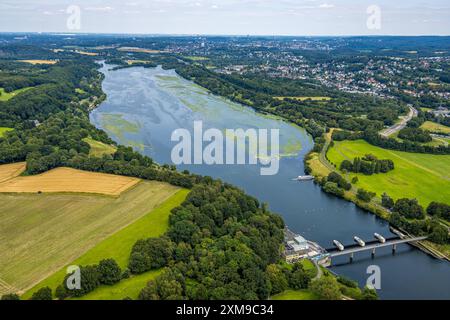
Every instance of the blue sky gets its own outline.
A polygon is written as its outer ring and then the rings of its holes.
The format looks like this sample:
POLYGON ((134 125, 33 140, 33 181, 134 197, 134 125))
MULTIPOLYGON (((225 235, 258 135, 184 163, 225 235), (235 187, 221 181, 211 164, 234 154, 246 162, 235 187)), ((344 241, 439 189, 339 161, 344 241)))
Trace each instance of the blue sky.
POLYGON ((405 35, 450 35, 450 1, 446 0, 369 0, 191 0, 14 0, 0 0, 0 32, 66 32, 95 33, 193 34, 291 35, 382 35, 386 34, 405 35), (80 29, 67 29, 67 8, 72 5, 80 7, 80 29), (380 29, 367 27, 368 14, 366 8, 375 4, 381 11, 380 29))

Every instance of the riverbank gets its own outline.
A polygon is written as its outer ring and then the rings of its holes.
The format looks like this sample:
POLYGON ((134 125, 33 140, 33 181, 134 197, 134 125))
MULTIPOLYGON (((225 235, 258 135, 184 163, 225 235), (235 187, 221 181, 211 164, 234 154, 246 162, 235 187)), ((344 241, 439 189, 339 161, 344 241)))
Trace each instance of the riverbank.
MULTIPOLYGON (((333 164, 328 161, 327 154, 332 142, 332 135, 334 128, 324 135, 325 143, 320 153, 314 152, 309 153, 305 158, 305 165, 310 168, 310 174, 314 176, 317 183, 328 176, 332 172, 340 173, 333 164)), ((379 198, 375 197, 369 202, 365 203, 357 198, 357 188, 353 184, 352 187, 349 191, 345 191, 342 198, 353 203, 362 209, 374 214, 380 218, 388 222, 391 214, 391 212, 382 206, 379 198)), ((440 245, 427 241, 422 241, 412 245, 435 258, 450 261, 450 246, 446 245, 440 245)))

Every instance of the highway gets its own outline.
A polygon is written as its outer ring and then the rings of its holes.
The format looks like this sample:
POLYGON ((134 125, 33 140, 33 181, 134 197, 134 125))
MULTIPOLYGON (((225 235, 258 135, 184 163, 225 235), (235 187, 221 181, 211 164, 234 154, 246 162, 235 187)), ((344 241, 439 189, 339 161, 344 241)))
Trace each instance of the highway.
POLYGON ((381 132, 381 136, 388 137, 405 128, 410 120, 418 116, 418 112, 414 107, 410 106, 409 105, 410 110, 409 114, 404 118, 401 121, 401 122, 394 125, 389 128, 386 129, 381 132))

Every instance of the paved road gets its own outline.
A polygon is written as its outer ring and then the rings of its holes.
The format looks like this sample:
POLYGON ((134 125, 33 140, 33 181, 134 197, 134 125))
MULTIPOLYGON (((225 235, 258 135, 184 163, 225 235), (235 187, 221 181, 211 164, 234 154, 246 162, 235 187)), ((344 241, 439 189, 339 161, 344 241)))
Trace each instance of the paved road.
POLYGON ((381 136, 388 137, 401 130, 405 128, 408 122, 413 118, 418 116, 418 111, 414 108, 411 106, 409 106, 410 110, 409 114, 399 123, 396 124, 387 129, 386 129, 381 132, 381 136))
POLYGON ((317 262, 313 262, 316 268, 317 272, 316 276, 312 279, 312 281, 319 280, 323 275, 323 271, 320 266, 317 262))

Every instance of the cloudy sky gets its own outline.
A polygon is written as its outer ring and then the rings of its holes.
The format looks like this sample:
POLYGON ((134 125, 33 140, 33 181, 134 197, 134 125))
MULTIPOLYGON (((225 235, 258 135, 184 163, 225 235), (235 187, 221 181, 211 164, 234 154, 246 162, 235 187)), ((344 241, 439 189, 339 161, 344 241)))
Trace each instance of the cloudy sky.
POLYGON ((446 0, 288 0, 0 0, 0 32, 31 32, 130 33, 157 34, 208 34, 273 35, 375 35, 385 34, 408 35, 450 35, 450 1, 446 0))

